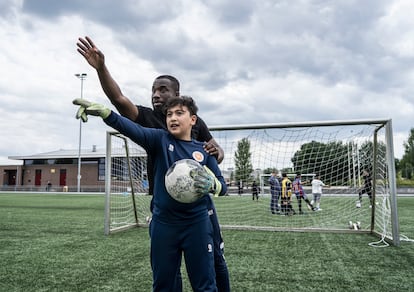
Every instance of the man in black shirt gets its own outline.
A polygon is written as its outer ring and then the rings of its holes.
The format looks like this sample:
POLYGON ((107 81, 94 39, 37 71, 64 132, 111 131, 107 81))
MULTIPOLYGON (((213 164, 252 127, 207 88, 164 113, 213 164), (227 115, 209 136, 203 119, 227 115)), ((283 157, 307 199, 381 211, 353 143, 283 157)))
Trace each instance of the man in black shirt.
MULTIPOLYGON (((118 85, 109 72, 105 64, 104 54, 98 49, 89 37, 79 38, 79 42, 77 43, 78 51, 97 72, 102 88, 112 104, 116 107, 120 114, 145 127, 160 128, 166 129, 166 120, 162 110, 165 103, 170 97, 176 96, 180 96, 180 88, 179 81, 174 77, 170 75, 161 75, 155 79, 152 88, 152 101, 153 109, 140 105, 134 105, 130 99, 123 95, 118 85)), ((209 211, 210 218, 213 226, 214 234, 214 255, 217 287, 219 291, 230 291, 229 276, 228 271, 223 252, 224 245, 213 201, 211 200, 209 211)), ((201 118, 197 116, 197 121, 192 131, 192 137, 197 140, 202 142, 206 142, 204 147, 207 153, 214 155, 219 163, 224 159, 224 152, 214 139, 210 133, 207 126, 201 118)), ((149 192, 152 196, 153 188, 153 177, 154 177, 151 157, 148 156, 147 170, 149 183, 149 192)), ((178 281, 176 289, 180 290, 181 281, 178 281)))

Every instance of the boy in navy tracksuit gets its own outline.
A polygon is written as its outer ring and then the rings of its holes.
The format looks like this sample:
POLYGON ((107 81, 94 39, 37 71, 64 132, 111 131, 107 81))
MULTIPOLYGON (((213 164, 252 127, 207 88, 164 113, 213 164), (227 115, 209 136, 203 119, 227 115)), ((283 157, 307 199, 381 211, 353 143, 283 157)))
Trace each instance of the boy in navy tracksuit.
MULTIPOLYGON (((180 83, 176 78, 170 75, 162 75, 157 77, 154 81, 152 87, 151 101, 153 107, 151 108, 140 105, 134 105, 121 91, 120 87, 112 77, 105 63, 105 58, 103 52, 97 48, 93 41, 88 37, 78 39, 77 50, 96 71, 105 94, 121 115, 145 127, 154 128, 162 128, 167 130, 165 119, 162 109, 166 101, 170 98, 180 96, 180 83)), ((210 199, 210 207, 209 211, 210 219, 213 225, 214 235, 214 244, 216 280, 219 292, 230 292, 230 281, 226 262, 224 256, 224 244, 214 204, 210 199)), ((204 147, 209 154, 215 156, 219 163, 224 159, 224 152, 214 139, 209 131, 207 126, 201 118, 197 117, 196 123, 192 128, 192 138, 199 141, 205 142, 204 147)), ((150 155, 147 156, 147 171, 149 183, 149 194, 153 195, 154 184, 153 180, 154 176, 152 170, 152 159, 150 155)), ((182 285, 180 272, 177 275, 177 291, 182 285)), ((151 213, 153 204, 151 200, 151 213)))
POLYGON ((126 118, 120 116, 101 105, 92 103, 79 99, 74 101, 75 104, 82 105, 76 116, 85 119, 87 114, 101 116, 107 124, 122 133, 141 146, 153 157, 155 173, 154 182, 154 204, 153 215, 150 228, 151 242, 151 263, 153 271, 153 291, 170 291, 175 285, 176 278, 170 275, 176 275, 180 268, 181 256, 183 252, 191 285, 194 291, 217 291, 214 267, 214 256, 213 231, 208 212, 209 202, 208 193, 222 195, 226 194, 226 185, 219 169, 216 159, 207 153, 203 148, 203 143, 191 139, 191 129, 196 120, 197 107, 191 98, 171 98, 166 105, 166 117, 168 132, 161 129, 151 129, 142 127, 126 118), (180 203, 172 198, 165 189, 164 176, 168 169, 174 162, 184 158, 193 159, 206 166, 206 171, 201 172, 195 178, 199 199, 192 203, 180 203))

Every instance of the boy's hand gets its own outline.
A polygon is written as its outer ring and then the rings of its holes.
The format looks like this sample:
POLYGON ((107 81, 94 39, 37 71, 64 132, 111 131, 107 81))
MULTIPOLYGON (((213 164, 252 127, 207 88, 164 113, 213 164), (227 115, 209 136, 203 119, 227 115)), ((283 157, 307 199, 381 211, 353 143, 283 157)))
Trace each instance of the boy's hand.
POLYGON ((96 103, 91 102, 87 100, 79 98, 78 98, 74 100, 73 99, 73 104, 76 105, 80 105, 80 107, 77 112, 76 117, 78 119, 82 119, 83 122, 87 122, 88 118, 87 115, 99 116, 103 118, 103 119, 107 118, 110 114, 111 110, 103 105, 96 103))
POLYGON ((197 193, 201 195, 208 194, 206 193, 211 193, 217 196, 219 195, 222 187, 220 182, 216 177, 212 171, 206 166, 204 166, 204 171, 199 171, 194 177, 194 185, 197 193))

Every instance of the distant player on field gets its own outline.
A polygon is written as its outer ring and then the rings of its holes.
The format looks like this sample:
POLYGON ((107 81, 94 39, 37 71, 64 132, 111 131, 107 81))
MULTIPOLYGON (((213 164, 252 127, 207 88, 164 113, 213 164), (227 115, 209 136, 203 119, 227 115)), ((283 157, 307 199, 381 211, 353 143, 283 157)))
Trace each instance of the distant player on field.
POLYGON ((296 213, 293 208, 291 203, 292 199, 291 197, 292 195, 292 183, 290 179, 288 178, 287 173, 282 173, 281 194, 281 208, 282 214, 289 215, 295 215, 296 213))
POLYGON ((360 208, 362 204, 362 195, 366 193, 368 195, 370 202, 370 207, 372 207, 372 178, 369 171, 366 169, 364 169, 362 174, 363 182, 364 180, 363 186, 359 191, 358 196, 359 194, 359 199, 357 202, 357 208, 360 208))
POLYGON ((320 180, 320 176, 317 174, 316 174, 311 183, 312 187, 313 201, 310 202, 315 205, 316 211, 320 211, 322 210, 320 207, 320 202, 322 194, 322 187, 328 185, 325 185, 323 181, 320 180))
POLYGON ((258 202, 260 190, 260 187, 257 185, 256 181, 253 181, 251 188, 252 192, 252 198, 253 202, 256 198, 257 203, 258 202))
POLYGON ((272 214, 280 214, 279 204, 279 200, 281 193, 281 185, 277 176, 277 171, 273 170, 270 177, 268 181, 270 185, 271 200, 270 201, 270 209, 272 214))
POLYGON ((307 196, 303 188, 301 181, 301 174, 299 173, 297 173, 295 178, 293 182, 293 190, 296 196, 298 203, 299 214, 304 214, 304 212, 302 210, 302 200, 304 200, 311 210, 315 211, 316 210, 311 203, 307 197, 307 196))

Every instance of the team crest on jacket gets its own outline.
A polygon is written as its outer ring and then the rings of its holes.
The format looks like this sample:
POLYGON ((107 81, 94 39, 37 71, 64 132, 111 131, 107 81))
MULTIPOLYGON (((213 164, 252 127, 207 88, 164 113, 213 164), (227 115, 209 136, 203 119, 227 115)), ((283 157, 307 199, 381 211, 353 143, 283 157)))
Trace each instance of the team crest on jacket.
POLYGON ((194 159, 195 160, 198 162, 202 162, 204 160, 204 156, 203 153, 202 153, 198 151, 194 151, 192 154, 192 156, 194 159))

